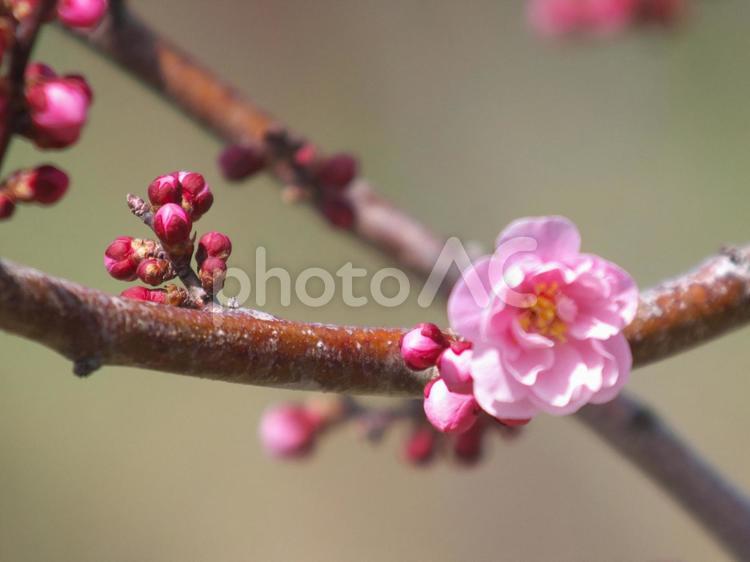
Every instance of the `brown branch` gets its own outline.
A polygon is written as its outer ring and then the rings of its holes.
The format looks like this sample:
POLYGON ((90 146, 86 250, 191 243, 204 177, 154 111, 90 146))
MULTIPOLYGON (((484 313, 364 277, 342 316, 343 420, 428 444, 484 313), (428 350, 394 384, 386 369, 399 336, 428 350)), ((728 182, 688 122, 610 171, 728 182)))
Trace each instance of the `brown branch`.
POLYGON ((75 362, 77 373, 86 374, 99 365, 125 365, 239 383, 286 388, 368 394, 418 394, 430 377, 430 373, 413 373, 404 366, 398 350, 401 330, 384 328, 355 328, 283 321, 261 313, 243 310, 200 311, 164 305, 155 305, 116 297, 66 281, 49 277, 38 271, 0 259, 0 329, 34 340, 53 349, 75 362))
MULTIPOLYGON (((411 372, 403 366, 398 347, 401 329, 341 327, 283 321, 258 312, 241 309, 203 312, 166 306, 153 306, 116 298, 0 259, 0 328, 39 342, 76 361, 94 357, 99 364, 128 365, 248 384, 326 391, 379 394, 402 393, 419 394, 429 375, 411 372)), ((625 330, 633 352, 635 368, 700 344, 750 320, 750 245, 712 257, 691 272, 643 293, 637 319, 625 330)))
POLYGON ((14 32, 14 42, 10 53, 9 68, 7 76, 7 93, 8 103, 3 125, 0 129, 0 165, 4 160, 12 137, 22 124, 23 117, 26 113, 24 95, 26 70, 40 29, 56 6, 56 0, 44 0, 34 7, 33 13, 29 14, 16 24, 14 32))

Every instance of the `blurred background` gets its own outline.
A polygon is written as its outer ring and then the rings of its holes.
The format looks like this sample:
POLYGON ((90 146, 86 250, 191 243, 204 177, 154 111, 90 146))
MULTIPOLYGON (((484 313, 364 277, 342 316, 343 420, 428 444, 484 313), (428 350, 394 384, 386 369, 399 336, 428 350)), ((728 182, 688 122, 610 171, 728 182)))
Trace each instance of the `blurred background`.
MULTIPOLYGON (((439 231, 489 245, 508 220, 529 214, 563 213, 579 224, 586 248, 625 266, 644 287, 693 265, 725 243, 750 240, 748 195, 750 127, 750 4, 741 0, 694 2, 693 17, 676 32, 629 33, 617 39, 559 45, 542 40, 527 29, 521 1, 483 0, 472 3, 418 0, 359 2, 132 0, 132 6, 158 28, 296 128, 331 150, 351 150, 361 156, 365 173, 383 193, 439 231)), ((286 464, 269 461, 260 449, 256 428, 262 409, 272 402, 297 398, 295 393, 226 384, 133 369, 106 367, 85 381, 74 378, 69 362, 35 344, 3 334, 0 346, 0 561, 473 560, 573 561, 616 560, 725 560, 725 555, 668 497, 572 419, 540 418, 512 445, 493 439, 484 462, 468 471, 444 462, 424 471, 405 466, 398 458, 403 436, 398 430, 375 449, 361 442, 352 430, 326 437, 311 462, 286 464)), ((284 206, 274 183, 264 178, 238 186, 224 183, 214 166, 220 144, 145 88, 56 29, 46 30, 36 55, 60 71, 85 72, 97 98, 83 140, 69 151, 39 155, 24 141, 14 142, 7 170, 50 160, 71 172, 71 192, 53 209, 24 206, 1 229, 1 255, 114 294, 125 286, 109 278, 102 265, 102 250, 116 235, 146 235, 123 204, 128 190, 143 194, 154 176, 181 167, 203 172, 214 187, 217 202, 198 227, 228 232, 236 248, 229 264, 252 272, 256 245, 267 247, 269 263, 298 271, 314 264, 334 271, 348 261, 372 271, 389 264, 380 255, 329 229, 309 208, 284 206)), ((750 488, 750 458, 747 441, 750 348, 746 329, 702 348, 636 372, 631 387, 740 486, 750 488)), ((442 304, 426 311, 415 306, 347 308, 338 302, 321 309, 280 306, 272 291, 267 311, 293 318, 359 324, 410 325, 418 321, 446 322, 442 304)))

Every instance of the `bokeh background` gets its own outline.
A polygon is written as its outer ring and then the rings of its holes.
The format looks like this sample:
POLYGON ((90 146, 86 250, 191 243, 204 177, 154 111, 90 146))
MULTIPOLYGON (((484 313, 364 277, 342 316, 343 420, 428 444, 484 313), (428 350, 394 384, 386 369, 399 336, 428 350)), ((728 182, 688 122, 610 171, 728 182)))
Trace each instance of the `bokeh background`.
MULTIPOLYGON (((369 2, 133 0, 132 5, 148 20, 295 127, 331 150, 346 149, 361 154, 366 174, 388 196, 439 231, 490 244, 504 224, 520 215, 558 213, 572 217, 582 229, 585 247, 625 266, 645 286, 689 267, 724 243, 750 239, 748 195, 750 128, 750 4, 742 0, 696 1, 691 21, 675 33, 633 33, 617 39, 560 46, 538 39, 525 28, 522 1, 482 0, 471 3, 417 0, 369 2)), ((294 393, 225 384, 125 368, 104 368, 86 381, 72 377, 70 364, 47 349, 3 333, 0 344, 0 561, 42 561, 453 560, 590 561, 599 560, 724 560, 726 555, 667 496, 572 419, 539 418, 516 443, 492 442, 485 461, 470 471, 443 462, 426 471, 407 467, 397 458, 403 435, 397 431, 374 449, 349 430, 325 438, 313 461, 282 465, 264 457, 255 432, 261 411, 271 402, 298 398, 294 393)), ((146 233, 123 206, 126 191, 143 192, 153 176, 181 167, 203 171, 215 187, 216 204, 198 227, 226 231, 235 243, 231 264, 252 271, 255 246, 266 246, 270 263, 297 271, 312 265, 337 269, 349 260, 372 271, 388 264, 380 255, 333 231, 306 207, 285 207, 274 184, 265 178, 236 187, 221 181, 214 163, 220 144, 163 101, 59 31, 45 31, 37 55, 61 71, 84 71, 96 90, 96 102, 82 142, 71 151, 41 155, 20 140, 13 145, 7 169, 49 160, 69 170, 75 182, 68 196, 54 209, 22 207, 0 233, 1 255, 113 293, 124 287, 107 276, 101 264, 102 249, 117 235, 146 233)), ((636 372, 630 389, 654 406, 728 476, 750 488, 747 436, 750 351, 746 329, 710 345, 636 372)), ((268 311, 294 318, 365 324, 408 325, 420 320, 445 321, 442 306, 348 309, 338 302, 322 309, 282 308, 272 294, 268 311)))

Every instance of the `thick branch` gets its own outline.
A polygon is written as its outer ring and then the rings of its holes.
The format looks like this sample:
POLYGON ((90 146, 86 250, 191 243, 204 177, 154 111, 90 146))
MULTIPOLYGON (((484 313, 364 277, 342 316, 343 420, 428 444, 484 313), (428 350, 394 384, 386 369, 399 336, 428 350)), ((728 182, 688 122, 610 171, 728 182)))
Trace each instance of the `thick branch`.
MULTIPOLYGON (((116 298, 0 259, 0 328, 36 340, 77 361, 92 358, 101 364, 128 365, 242 383, 315 390, 373 394, 420 393, 427 375, 414 373, 403 367, 397 343, 403 331, 397 329, 341 327, 285 321, 248 311, 204 312, 165 306, 153 306, 116 298)), ((693 272, 644 293, 636 321, 627 329, 637 367, 703 342, 750 320, 750 246, 710 258, 693 272)))
POLYGON ((381 328, 355 328, 291 322, 244 310, 200 311, 164 305, 154 305, 116 297, 66 281, 45 276, 40 272, 0 259, 0 329, 35 340, 57 351, 75 362, 79 370, 86 371, 99 365, 125 365, 246 384, 298 389, 375 394, 414 394, 419 392, 429 377, 429 373, 415 374, 404 366, 398 351, 401 330, 381 328))

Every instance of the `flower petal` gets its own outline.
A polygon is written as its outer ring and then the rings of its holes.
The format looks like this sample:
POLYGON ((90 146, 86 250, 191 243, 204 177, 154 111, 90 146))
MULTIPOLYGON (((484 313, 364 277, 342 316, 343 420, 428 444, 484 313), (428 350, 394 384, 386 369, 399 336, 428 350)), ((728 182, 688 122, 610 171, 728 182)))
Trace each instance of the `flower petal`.
POLYGON ((497 240, 498 247, 515 238, 527 237, 536 240, 537 247, 534 253, 544 260, 560 260, 576 256, 580 249, 580 235, 575 225, 565 217, 557 216, 543 216, 541 217, 532 217, 516 220, 505 228, 497 240))
POLYGON ((474 395, 481 408, 489 414, 497 418, 518 419, 533 418, 540 410, 532 404, 528 398, 528 390, 506 373, 503 369, 499 351, 495 348, 487 347, 483 349, 474 349, 472 363, 472 375, 474 379, 474 395))
POLYGON ((594 342, 595 346, 600 347, 605 361, 603 372, 603 387, 591 397, 590 402, 598 404, 610 401, 618 394, 629 379, 632 366, 632 353, 628 342, 623 334, 619 334, 607 340, 594 342))
POLYGON ((557 346, 554 351, 555 357, 552 367, 538 375, 535 385, 531 387, 532 393, 531 399, 537 407, 554 415, 563 415, 573 413, 588 401, 592 394, 600 389, 602 385, 602 371, 604 364, 604 357, 589 343, 570 343, 557 346))
POLYGON ((481 327, 484 323, 484 319, 487 313, 486 308, 489 304, 489 299, 492 293, 489 278, 490 257, 486 256, 462 272, 461 276, 454 286, 448 300, 447 311, 449 321, 452 328, 464 337, 471 340, 479 338, 481 327))

